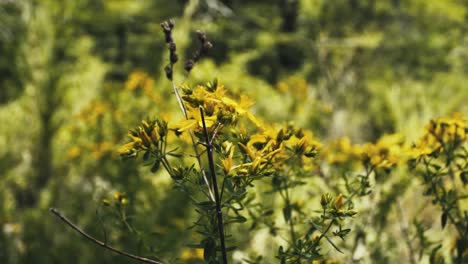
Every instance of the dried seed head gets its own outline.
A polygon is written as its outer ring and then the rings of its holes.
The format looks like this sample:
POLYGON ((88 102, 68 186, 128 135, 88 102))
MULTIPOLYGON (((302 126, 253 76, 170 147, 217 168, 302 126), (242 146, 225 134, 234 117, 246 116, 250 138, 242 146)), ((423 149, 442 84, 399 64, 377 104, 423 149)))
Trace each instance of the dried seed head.
POLYGON ((171 43, 173 42, 172 35, 172 30, 174 26, 174 23, 171 19, 169 22, 167 21, 162 22, 160 25, 163 30, 165 37, 166 43, 171 43))
POLYGON ((171 28, 168 23, 169 22, 165 21, 161 23, 160 24, 161 27, 165 33, 171 32, 171 28))
POLYGON ((168 22, 169 27, 172 29, 173 29, 175 25, 175 21, 172 19, 171 18, 168 22))
POLYGON ((201 56, 201 52, 197 50, 197 51, 194 52, 192 57, 192 61, 195 63, 199 60, 201 56))
POLYGON ((188 72, 190 72, 191 71, 193 67, 195 62, 193 60, 189 60, 185 62, 184 69, 188 72))
POLYGON ((175 53, 171 52, 170 55, 170 61, 173 65, 174 64, 178 61, 178 55, 175 53))
POLYGON ((175 52, 176 50, 176 44, 174 42, 170 42, 169 45, 169 49, 171 52, 175 52))
POLYGON ((213 46, 211 42, 207 41, 203 43, 203 50, 206 51, 209 49, 211 49, 213 46))
POLYGON ((196 33, 200 41, 200 42, 204 43, 207 39, 206 34, 203 32, 199 30, 197 30, 196 33))
POLYGON ((172 67, 169 65, 168 65, 164 68, 166 75, 166 77, 170 80, 172 81, 173 75, 172 67))

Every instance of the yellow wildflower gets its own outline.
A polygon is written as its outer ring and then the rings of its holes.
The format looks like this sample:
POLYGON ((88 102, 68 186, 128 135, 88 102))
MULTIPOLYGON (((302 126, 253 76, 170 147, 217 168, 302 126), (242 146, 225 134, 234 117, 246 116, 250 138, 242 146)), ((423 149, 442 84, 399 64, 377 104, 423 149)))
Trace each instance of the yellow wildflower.
POLYGON ((67 156, 71 159, 73 159, 79 157, 81 154, 81 149, 77 146, 73 146, 69 148, 67 152, 67 156))
POLYGON ((128 79, 125 84, 125 88, 132 91, 140 88, 141 89, 147 92, 148 91, 152 90, 154 81, 152 79, 149 75, 144 72, 140 71, 136 71, 131 73, 128 79))
POLYGON ((426 133, 421 138, 414 148, 410 151, 410 155, 414 158, 440 151, 445 151, 449 148, 454 148, 467 140, 468 128, 468 116, 460 113, 454 113, 450 118, 444 117, 432 120, 426 126, 426 133))
POLYGON ((191 248, 189 249, 184 249, 181 254, 180 257, 181 260, 186 260, 184 261, 191 260, 203 260, 204 256, 204 250, 200 248, 195 249, 191 248))

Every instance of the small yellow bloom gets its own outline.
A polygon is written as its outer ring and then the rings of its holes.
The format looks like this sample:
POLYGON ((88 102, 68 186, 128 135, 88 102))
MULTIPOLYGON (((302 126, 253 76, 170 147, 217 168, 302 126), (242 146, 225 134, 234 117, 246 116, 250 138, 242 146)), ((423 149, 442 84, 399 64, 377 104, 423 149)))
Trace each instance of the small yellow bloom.
POLYGON ((77 146, 72 146, 72 147, 68 149, 67 154, 67 156, 71 159, 73 159, 79 157, 81 154, 81 149, 77 146))
POLYGON ((113 196, 114 200, 117 204, 121 204, 124 205, 128 204, 128 199, 126 199, 126 193, 124 192, 115 192, 113 196))
POLYGON ((185 249, 181 252, 180 259, 183 260, 187 261, 188 260, 203 260, 204 258, 204 253, 203 249, 199 248, 195 249, 189 248, 191 249, 185 249))

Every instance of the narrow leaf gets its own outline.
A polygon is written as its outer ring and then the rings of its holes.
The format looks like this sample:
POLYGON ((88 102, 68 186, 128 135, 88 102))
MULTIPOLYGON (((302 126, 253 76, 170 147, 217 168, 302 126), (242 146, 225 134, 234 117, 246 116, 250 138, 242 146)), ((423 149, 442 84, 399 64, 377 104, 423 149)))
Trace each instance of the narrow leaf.
POLYGON ((445 227, 447 223, 448 214, 444 212, 441 217, 441 222, 442 228, 446 228, 445 227))

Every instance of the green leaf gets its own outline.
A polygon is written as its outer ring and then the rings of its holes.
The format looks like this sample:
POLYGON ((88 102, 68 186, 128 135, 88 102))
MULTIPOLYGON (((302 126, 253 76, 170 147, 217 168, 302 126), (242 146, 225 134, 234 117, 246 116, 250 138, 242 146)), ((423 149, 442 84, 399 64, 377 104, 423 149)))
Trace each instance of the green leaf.
POLYGON ((247 221, 247 218, 244 217, 239 215, 240 216, 233 217, 226 222, 233 223, 243 223, 247 221))
POLYGON ((289 221, 291 217, 291 208, 288 204, 287 206, 283 208, 283 215, 286 222, 290 222, 289 221))
POLYGON ((213 238, 208 238, 203 242, 204 246, 204 260, 207 261, 216 257, 216 244, 213 238))
POLYGON ((231 193, 235 192, 234 191, 234 187, 232 183, 232 180, 229 178, 225 178, 225 182, 224 183, 227 190, 231 193))
POLYGON ((143 161, 147 161, 149 158, 151 153, 150 150, 148 150, 144 153, 143 157, 143 161))
POLYGON ((468 171, 463 171, 465 172, 460 173, 460 177, 464 185, 467 185, 468 183, 468 171))
POLYGON ((436 262, 437 258, 436 260, 438 250, 443 246, 441 245, 439 245, 435 247, 431 252, 429 260, 430 264, 436 264, 439 262, 436 262))
POLYGON ((156 160, 151 168, 151 172, 154 173, 160 168, 160 160, 156 160))
POLYGON ((334 243, 328 236, 324 236, 329 243, 339 252, 343 254, 344 254, 334 243))
POLYGON ((274 211, 275 210, 270 209, 265 211, 264 211, 262 215, 265 216, 269 216, 273 215, 274 211))
POLYGON ((214 209, 216 205, 214 202, 210 201, 203 201, 205 202, 200 202, 196 204, 197 206, 203 210, 205 210, 205 211, 214 209))
POLYGON ((284 254, 284 251, 283 246, 280 246, 278 249, 278 255, 280 256, 284 254))
POLYGON ((165 153, 169 156, 170 156, 174 157, 179 158, 183 157, 183 154, 181 153, 169 152, 165 153))
POLYGON ((442 228, 446 228, 445 227, 447 223, 448 214, 444 212, 441 217, 441 222, 442 228))
POLYGON ((437 164, 431 164, 429 165, 437 171, 439 171, 441 168, 441 166, 437 164))

